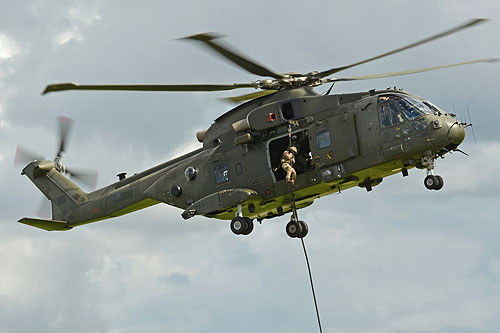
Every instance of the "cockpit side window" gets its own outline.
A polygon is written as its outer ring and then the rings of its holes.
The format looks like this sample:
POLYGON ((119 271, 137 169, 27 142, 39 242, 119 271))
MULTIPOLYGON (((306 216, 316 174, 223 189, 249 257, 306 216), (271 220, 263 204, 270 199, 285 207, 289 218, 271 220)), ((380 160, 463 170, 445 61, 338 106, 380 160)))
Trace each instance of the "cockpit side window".
POLYGON ((381 95, 378 99, 382 128, 385 128, 401 124, 405 120, 412 121, 426 114, 430 114, 440 111, 435 107, 426 101, 415 98, 405 95, 381 95))
POLYGON ((381 105, 380 104, 379 109, 381 120, 382 128, 385 128, 401 124, 405 121, 401 113, 398 109, 394 103, 385 103, 381 105))

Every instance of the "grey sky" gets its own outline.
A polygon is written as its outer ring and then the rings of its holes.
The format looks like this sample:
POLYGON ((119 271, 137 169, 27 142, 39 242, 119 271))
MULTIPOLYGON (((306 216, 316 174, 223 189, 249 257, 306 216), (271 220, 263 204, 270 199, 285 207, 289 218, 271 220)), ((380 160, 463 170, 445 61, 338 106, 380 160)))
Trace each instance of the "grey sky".
MULTIPOLYGON (((41 97, 40 93, 48 83, 72 81, 82 83, 234 83, 259 79, 192 44, 174 39, 195 33, 215 31, 227 34, 226 41, 277 72, 324 70, 379 54, 459 24, 472 17, 488 17, 492 21, 430 44, 338 74, 349 76, 387 72, 500 56, 500 4, 496 1, 352 1, 145 1, 0 1, 0 203, 0 331, 5 332, 254 332, 258 331, 291 332, 317 331, 316 322, 301 245, 283 232, 288 217, 263 222, 247 238, 232 235, 227 222, 197 217, 184 223, 178 210, 163 204, 109 221, 80 227, 66 233, 46 232, 15 223, 22 216, 34 216, 42 194, 12 164, 19 143, 52 159, 56 149, 56 117, 63 114, 76 120, 65 161, 66 165, 99 169, 99 187, 115 181, 118 172, 134 173, 198 147, 194 132, 208 128, 213 120, 231 107, 217 100, 232 93, 171 93, 65 92, 41 97)), ((369 193, 358 188, 318 200, 298 214, 309 223, 310 231, 306 238, 325 332, 497 332, 500 328, 500 235, 498 166, 500 162, 499 64, 480 64, 408 76, 335 85, 334 92, 348 92, 396 86, 427 98, 442 108, 464 115, 467 105, 471 111, 478 143, 474 144, 469 132, 463 147, 472 157, 455 154, 438 161, 437 170, 447 183, 441 192, 430 192, 423 187, 424 171, 410 170, 410 177, 393 176, 369 193)))

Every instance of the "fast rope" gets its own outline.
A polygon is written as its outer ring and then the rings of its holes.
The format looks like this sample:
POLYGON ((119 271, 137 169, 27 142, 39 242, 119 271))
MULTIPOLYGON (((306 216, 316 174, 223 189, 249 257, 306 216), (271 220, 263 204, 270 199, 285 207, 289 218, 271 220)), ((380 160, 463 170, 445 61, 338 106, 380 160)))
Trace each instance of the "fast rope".
MULTIPOLYGON (((306 249, 303 237, 300 237, 301 242, 306 262, 308 270, 309 277, 315 309, 319 328, 319 332, 322 333, 322 329, 319 311, 317 301, 312 275, 311 269, 306 249)), ((290 190, 292 197, 292 202, 293 214, 295 221, 299 221, 295 201, 295 196, 292 183, 290 185, 290 190)), ((289 145, 288 149, 291 149, 292 145, 292 135, 291 123, 289 123, 288 133, 289 137, 289 145)))

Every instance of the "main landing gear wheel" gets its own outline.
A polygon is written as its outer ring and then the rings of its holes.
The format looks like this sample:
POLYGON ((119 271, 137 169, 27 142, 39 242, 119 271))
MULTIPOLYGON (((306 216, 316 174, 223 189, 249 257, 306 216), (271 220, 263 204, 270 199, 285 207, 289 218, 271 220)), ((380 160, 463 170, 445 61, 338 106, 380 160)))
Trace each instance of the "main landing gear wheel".
POLYGON ((443 187, 444 183, 444 181, 442 177, 437 175, 428 175, 424 180, 424 184, 427 189, 432 190, 439 190, 443 187))
POLYGON ((306 222, 302 221, 298 221, 292 220, 287 224, 286 228, 286 232, 289 237, 294 238, 304 238, 308 233, 308 226, 306 222))
POLYGON ((245 217, 241 217, 237 216, 238 217, 233 218, 230 224, 231 231, 235 234, 240 235, 247 235, 251 233, 253 231, 254 225, 253 221, 249 218, 245 217))

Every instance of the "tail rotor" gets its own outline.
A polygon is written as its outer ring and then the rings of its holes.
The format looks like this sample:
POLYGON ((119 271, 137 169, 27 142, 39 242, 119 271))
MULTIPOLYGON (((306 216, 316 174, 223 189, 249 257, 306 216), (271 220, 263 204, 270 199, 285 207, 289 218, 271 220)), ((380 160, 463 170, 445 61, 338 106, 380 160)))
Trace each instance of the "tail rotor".
POLYGON ((35 161, 44 160, 44 157, 37 153, 35 153, 31 151, 20 145, 18 145, 15 156, 15 158, 14 162, 15 166, 28 164, 29 163, 35 161))
MULTIPOLYGON (((93 170, 83 170, 76 168, 69 168, 62 164, 62 156, 66 151, 68 143, 68 139, 70 135, 74 121, 73 119, 62 116, 61 115, 58 119, 59 135, 56 155, 53 161, 56 169, 59 173, 68 175, 79 182, 81 184, 90 189, 95 189, 98 177, 97 172, 93 170)), ((44 157, 38 153, 34 153, 27 149, 19 145, 16 151, 15 160, 15 165, 27 164, 36 161, 43 161, 44 157)))

